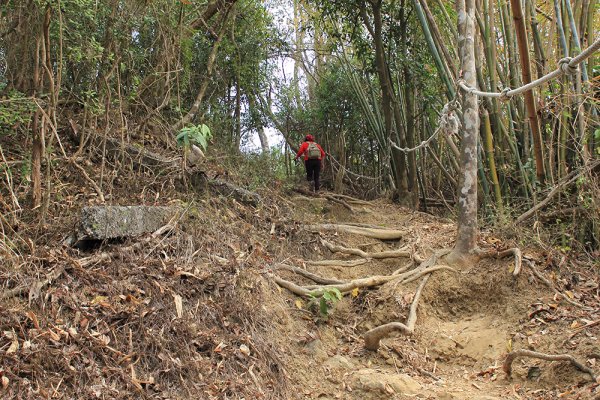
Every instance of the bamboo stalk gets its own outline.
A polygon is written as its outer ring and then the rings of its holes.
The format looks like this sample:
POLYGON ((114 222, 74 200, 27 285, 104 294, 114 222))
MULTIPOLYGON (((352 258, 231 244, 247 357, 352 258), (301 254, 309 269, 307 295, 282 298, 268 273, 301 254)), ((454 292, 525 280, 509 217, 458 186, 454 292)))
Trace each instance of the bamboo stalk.
POLYGON ((488 112, 484 109, 482 113, 483 120, 485 148, 489 171, 491 177, 496 204, 500 213, 503 213, 503 206, 501 190, 496 169, 494 154, 494 150, 493 137, 490 122, 490 118, 488 112))
MULTIPOLYGON (((524 93, 525 103, 534 146, 534 155, 536 166, 536 176, 540 183, 543 183, 545 179, 545 174, 541 135, 537 115, 533 91, 529 90, 524 93)), ((523 83, 527 84, 531 82, 530 62, 528 46, 528 41, 524 23, 522 9, 519 0, 510 0, 511 8, 515 25, 516 31, 517 42, 519 49, 520 60, 523 83)))

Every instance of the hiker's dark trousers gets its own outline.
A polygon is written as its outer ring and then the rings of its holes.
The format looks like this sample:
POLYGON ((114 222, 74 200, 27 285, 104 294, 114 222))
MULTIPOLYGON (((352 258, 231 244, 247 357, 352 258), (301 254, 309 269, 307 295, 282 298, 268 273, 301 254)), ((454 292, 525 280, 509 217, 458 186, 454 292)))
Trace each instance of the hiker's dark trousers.
POLYGON ((314 191, 318 191, 320 187, 320 180, 321 160, 317 159, 309 159, 305 161, 305 165, 307 176, 307 181, 314 181, 314 191))

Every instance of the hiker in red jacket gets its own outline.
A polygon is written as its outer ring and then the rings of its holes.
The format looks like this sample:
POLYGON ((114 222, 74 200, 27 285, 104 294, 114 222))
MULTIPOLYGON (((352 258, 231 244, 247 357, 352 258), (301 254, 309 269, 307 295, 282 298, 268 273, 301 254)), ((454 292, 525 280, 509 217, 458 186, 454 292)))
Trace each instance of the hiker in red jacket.
POLYGON ((314 137, 309 134, 305 136, 305 140, 300 147, 294 160, 296 160, 304 154, 304 162, 307 175, 307 179, 309 182, 314 181, 314 191, 317 192, 320 187, 320 172, 323 166, 322 162, 326 154, 323 150, 320 145, 314 142, 314 137))

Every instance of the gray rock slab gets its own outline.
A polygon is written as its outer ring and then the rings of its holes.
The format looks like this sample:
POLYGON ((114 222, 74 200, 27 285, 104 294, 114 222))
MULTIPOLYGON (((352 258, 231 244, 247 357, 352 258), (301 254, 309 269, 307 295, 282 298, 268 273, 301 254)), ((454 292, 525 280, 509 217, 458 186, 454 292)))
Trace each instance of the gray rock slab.
POLYGON ((78 240, 101 240, 122 237, 127 237, 138 236, 146 233, 153 232, 164 226, 177 211, 176 207, 148 206, 91 206, 82 208, 80 224, 77 234, 78 240))

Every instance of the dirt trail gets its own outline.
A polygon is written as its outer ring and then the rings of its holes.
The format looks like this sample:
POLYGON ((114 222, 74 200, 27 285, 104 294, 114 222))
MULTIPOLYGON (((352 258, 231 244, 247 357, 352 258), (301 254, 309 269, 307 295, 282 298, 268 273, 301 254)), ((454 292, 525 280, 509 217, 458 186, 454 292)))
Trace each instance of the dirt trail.
MULTIPOLYGON (((276 322, 278 334, 287 336, 287 348, 293 355, 288 362, 288 373, 298 399, 487 399, 555 398, 553 393, 580 393, 577 398, 587 398, 581 389, 572 389, 573 385, 586 385, 587 375, 569 369, 569 365, 528 360, 516 363, 512 382, 507 379, 500 367, 509 348, 527 348, 532 332, 545 329, 527 322, 531 304, 549 301, 552 294, 529 281, 526 272, 515 278, 510 274, 511 260, 491 260, 457 273, 445 271, 434 272, 422 295, 415 334, 410 337, 398 335, 385 339, 377 352, 365 351, 361 335, 367 330, 384 323, 395 321, 405 322, 418 281, 405 286, 389 283, 378 289, 362 290, 346 296, 334 306, 328 318, 319 317, 317 312, 308 310, 310 305, 283 289, 282 296, 288 307, 288 317, 276 322), (541 371, 541 376, 531 380, 526 378, 533 371, 541 371), (521 335, 526 327, 531 331, 521 335)), ((355 213, 322 199, 308 199, 298 195, 295 199, 297 219, 336 223, 361 223, 405 230, 411 233, 396 241, 382 241, 351 234, 331 232, 320 234, 330 242, 371 252, 397 249, 408 245, 424 259, 437 250, 452 246, 456 226, 451 221, 404 209, 385 202, 376 202, 369 206, 357 206, 355 213)), ((346 280, 374 275, 388 275, 410 261, 407 257, 373 261, 354 267, 304 266, 307 270, 324 277, 346 280)), ((317 237, 313 235, 297 246, 306 261, 332 259, 348 260, 357 258, 333 254, 319 246, 317 237)), ((284 278, 303 284, 311 284, 297 276, 281 272, 284 278)), ((496 242, 495 238, 483 236, 483 241, 496 242)), ((549 343, 545 338, 538 343, 549 343)))

